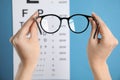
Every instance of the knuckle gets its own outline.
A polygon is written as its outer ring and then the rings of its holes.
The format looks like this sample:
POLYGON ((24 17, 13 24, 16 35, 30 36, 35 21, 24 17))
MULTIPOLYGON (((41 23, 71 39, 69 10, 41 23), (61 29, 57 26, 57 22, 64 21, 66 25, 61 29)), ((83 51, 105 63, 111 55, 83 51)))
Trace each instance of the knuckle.
POLYGON ((13 41, 13 37, 14 36, 10 37, 9 41, 12 43, 13 41))
POLYGON ((105 41, 106 48, 107 47, 112 47, 113 48, 118 45, 118 40, 115 38, 112 39, 108 41, 109 40, 105 41))
POLYGON ((15 37, 13 40, 13 45, 19 44, 18 43, 18 38, 15 37))
POLYGON ((111 45, 112 46, 114 47, 118 45, 118 40, 115 38, 113 38, 111 45))
POLYGON ((117 46, 118 44, 119 43, 117 39, 115 39, 114 42, 114 46, 117 46))
POLYGON ((23 40, 18 37, 16 37, 12 40, 12 44, 15 45, 20 45, 22 41, 23 40))

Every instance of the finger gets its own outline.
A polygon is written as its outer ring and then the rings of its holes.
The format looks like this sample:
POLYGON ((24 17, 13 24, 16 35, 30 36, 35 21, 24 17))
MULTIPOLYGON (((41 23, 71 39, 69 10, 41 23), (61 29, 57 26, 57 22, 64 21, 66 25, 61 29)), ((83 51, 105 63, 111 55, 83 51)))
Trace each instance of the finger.
POLYGON ((30 28, 34 22, 34 17, 35 19, 38 15, 38 12, 36 12, 28 19, 20 30, 21 31, 21 35, 26 36, 29 32, 30 28))
MULTIPOLYGON (((96 29, 96 25, 95 21, 91 18, 89 18, 91 25, 92 26, 90 38, 93 39, 96 29)), ((96 36, 95 37, 96 39, 96 36)))
POLYGON ((105 34, 109 32, 110 34, 110 31, 106 25, 101 18, 94 13, 92 13, 92 17, 95 18, 95 19, 99 25, 98 25, 100 28, 100 33, 102 33, 102 35, 107 35, 105 34))
POLYGON ((34 22, 31 27, 30 30, 31 35, 31 39, 38 39, 38 31, 37 27, 36 22, 34 22))
POLYGON ((38 29, 39 25, 36 25, 40 22, 41 18, 36 19, 38 20, 34 19, 34 23, 32 24, 31 28, 30 32, 31 30, 31 39, 38 39, 38 29))

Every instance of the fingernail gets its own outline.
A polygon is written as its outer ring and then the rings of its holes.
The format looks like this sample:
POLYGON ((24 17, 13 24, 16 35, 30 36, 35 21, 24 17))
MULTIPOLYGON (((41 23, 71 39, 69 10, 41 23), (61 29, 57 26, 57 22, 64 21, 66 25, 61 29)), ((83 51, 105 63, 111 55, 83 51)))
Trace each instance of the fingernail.
POLYGON ((91 23, 92 19, 93 18, 88 18, 91 23))
POLYGON ((34 11, 36 12, 32 15, 35 17, 39 16, 38 15, 38 11, 34 11))
POLYGON ((92 12, 92 14, 97 14, 94 12, 92 12))

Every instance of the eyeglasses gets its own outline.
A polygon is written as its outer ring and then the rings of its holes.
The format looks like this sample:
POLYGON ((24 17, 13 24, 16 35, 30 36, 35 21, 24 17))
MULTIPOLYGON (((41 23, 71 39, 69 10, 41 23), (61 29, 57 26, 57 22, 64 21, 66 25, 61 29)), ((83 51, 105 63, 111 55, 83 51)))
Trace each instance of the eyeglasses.
MULTIPOLYGON (((35 20, 40 33, 41 35, 42 33, 41 29, 45 32, 49 34, 51 34, 55 33, 60 29, 62 22, 63 19, 66 19, 68 24, 69 29, 74 33, 78 34, 82 33, 86 31, 89 25, 89 18, 93 18, 93 21, 94 19, 96 23, 97 22, 92 16, 81 14, 75 14, 69 17, 59 17, 58 15, 52 14, 46 14, 48 15, 44 15, 36 17, 36 19, 35 20), (40 17, 40 22, 37 22, 37 18, 38 20, 40 17)), ((97 25, 96 30, 93 37, 94 39, 97 32, 98 28, 98 27, 97 25)))

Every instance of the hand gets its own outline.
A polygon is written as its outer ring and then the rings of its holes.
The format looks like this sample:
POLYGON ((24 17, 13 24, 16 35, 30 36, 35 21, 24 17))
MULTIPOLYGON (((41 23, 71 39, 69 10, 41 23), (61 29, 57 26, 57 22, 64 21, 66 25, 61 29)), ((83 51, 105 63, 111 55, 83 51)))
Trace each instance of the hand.
POLYGON ((91 17, 90 20, 92 27, 91 35, 88 43, 88 48, 87 49, 88 53, 88 57, 90 61, 96 62, 96 60, 99 61, 106 61, 108 57, 112 51, 118 43, 118 41, 113 35, 106 25, 100 18, 101 17, 98 17, 94 12, 92 15, 93 19, 94 18, 98 21, 99 25, 98 24, 99 30, 99 32, 98 30, 96 37, 95 35, 95 39, 93 38, 95 30, 96 30, 96 23, 91 17), (101 36, 101 40, 99 37, 98 39, 98 34, 102 35, 101 36))
POLYGON ((94 76, 96 80, 110 80, 110 77, 106 62, 106 61, 108 58, 110 54, 115 47, 118 43, 118 41, 113 35, 104 22, 94 13, 93 12, 92 17, 96 19, 99 24, 99 26, 98 24, 99 29, 96 36, 95 35, 95 39, 93 39, 94 34, 96 29, 96 22, 91 18, 90 17, 90 22, 92 26, 91 34, 88 42, 88 45, 87 49, 89 62, 93 72, 94 76), (101 36, 101 38, 98 38, 98 34, 102 35, 101 36), (107 75, 106 77, 104 76, 107 75))
POLYGON ((25 75, 29 74, 27 73, 32 74, 32 72, 33 72, 36 65, 37 64, 40 52, 40 47, 38 46, 40 46, 38 38, 38 34, 37 36, 38 33, 37 26, 34 20, 34 17, 35 19, 38 15, 38 12, 35 13, 35 14, 31 16, 28 20, 16 34, 12 37, 11 38, 10 40, 11 42, 14 46, 21 60, 20 66, 17 74, 17 78, 18 76, 20 77, 16 80, 29 80, 28 78, 24 79, 26 78, 24 78, 20 79, 21 76, 24 76, 25 77, 25 75), (28 33, 30 36, 31 37, 28 37, 28 33), (25 73, 27 74, 22 74, 25 73))

